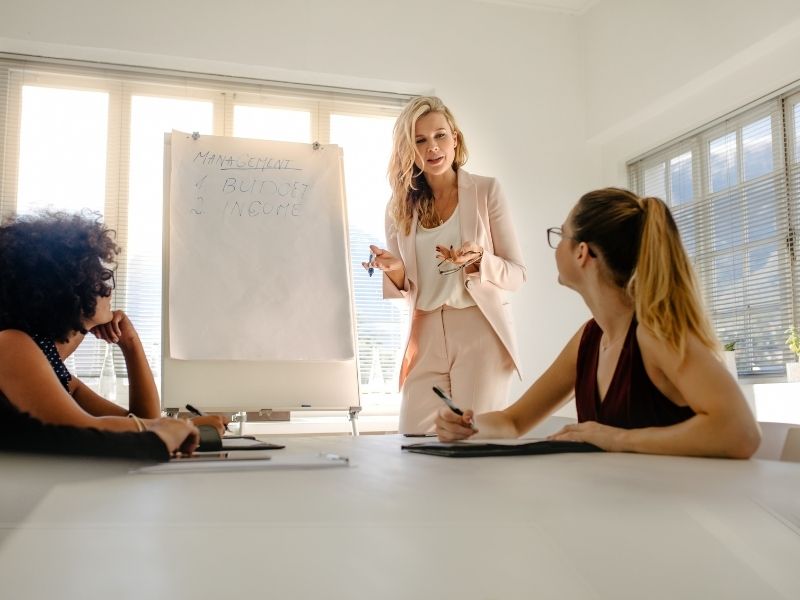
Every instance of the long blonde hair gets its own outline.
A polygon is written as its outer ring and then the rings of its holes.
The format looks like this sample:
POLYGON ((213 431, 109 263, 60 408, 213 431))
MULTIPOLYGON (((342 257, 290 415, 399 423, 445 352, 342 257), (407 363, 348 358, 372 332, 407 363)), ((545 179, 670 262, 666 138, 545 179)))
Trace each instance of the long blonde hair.
POLYGON ((393 133, 393 146, 387 173, 392 192, 389 207, 389 211, 398 230, 409 235, 415 209, 420 212, 420 218, 433 216, 433 195, 423 173, 415 163, 416 156, 415 129, 417 121, 422 117, 432 112, 438 112, 444 116, 457 140, 453 169, 457 171, 467 160, 468 154, 463 135, 450 111, 438 97, 428 96, 413 98, 404 108, 395 123, 393 133))
POLYGON ((650 329, 656 337, 678 353, 681 358, 685 356, 688 334, 694 334, 705 346, 718 353, 720 346, 704 308, 695 273, 682 244, 678 230, 670 211, 663 201, 654 197, 641 198, 626 189, 606 188, 584 194, 572 212, 573 238, 588 244, 601 255, 610 277, 615 284, 626 289, 633 301, 638 322, 650 329))

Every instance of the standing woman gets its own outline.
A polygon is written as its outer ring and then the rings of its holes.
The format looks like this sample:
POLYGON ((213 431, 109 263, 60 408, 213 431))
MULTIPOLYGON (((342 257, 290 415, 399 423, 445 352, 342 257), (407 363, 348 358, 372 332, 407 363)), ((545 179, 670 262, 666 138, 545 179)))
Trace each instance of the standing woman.
POLYGON ((469 174, 462 167, 468 158, 464 138, 448 108, 436 97, 413 98, 398 118, 393 131, 393 149, 388 171, 392 194, 387 210, 386 235, 388 250, 371 246, 373 260, 363 265, 384 271, 384 298, 407 298, 412 316, 409 339, 400 370, 402 397, 399 429, 402 434, 433 433, 435 416, 441 404, 432 391, 434 384, 449 392, 458 405, 480 412, 504 407, 512 372, 520 370, 510 311, 504 292, 517 290, 527 277, 511 214, 496 179, 469 174))

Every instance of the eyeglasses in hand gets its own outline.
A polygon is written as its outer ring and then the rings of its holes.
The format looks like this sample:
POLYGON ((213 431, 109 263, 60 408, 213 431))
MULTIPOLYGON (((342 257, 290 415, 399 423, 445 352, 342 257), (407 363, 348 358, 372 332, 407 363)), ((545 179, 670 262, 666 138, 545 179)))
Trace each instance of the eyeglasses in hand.
POLYGON ((461 264, 457 265, 448 259, 443 260, 436 266, 440 274, 445 275, 456 273, 462 269, 478 262, 482 259, 483 252, 470 251, 465 253, 465 255, 474 255, 473 257, 461 264), (452 266, 442 267, 448 263, 452 266))

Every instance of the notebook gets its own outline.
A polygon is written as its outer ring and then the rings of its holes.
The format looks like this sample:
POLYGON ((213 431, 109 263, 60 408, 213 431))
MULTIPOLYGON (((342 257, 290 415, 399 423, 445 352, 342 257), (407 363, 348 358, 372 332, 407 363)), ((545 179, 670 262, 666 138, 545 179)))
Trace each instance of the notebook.
POLYGON ((283 449, 284 445, 263 442, 251 436, 231 436, 221 437, 215 428, 207 425, 202 425, 198 427, 200 434, 200 443, 197 451, 201 453, 204 452, 218 452, 224 450, 260 450, 283 449))
POLYGON ((440 456, 455 457, 514 456, 519 455, 548 454, 578 452, 602 452, 603 450, 595 445, 583 442, 546 440, 492 440, 452 442, 441 442, 435 441, 403 445, 401 448, 410 452, 440 456))

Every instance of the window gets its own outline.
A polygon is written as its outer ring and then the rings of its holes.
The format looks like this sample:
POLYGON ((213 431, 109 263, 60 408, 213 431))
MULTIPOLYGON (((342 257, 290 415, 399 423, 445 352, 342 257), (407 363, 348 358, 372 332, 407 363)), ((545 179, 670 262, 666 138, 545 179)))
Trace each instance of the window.
MULTIPOLYGON (((0 58, 0 141, 0 210, 27 213, 44 208, 97 211, 115 232, 123 252, 119 258, 114 306, 127 312, 136 326, 157 381, 161 362, 161 289, 164 134, 174 129, 209 134, 309 143, 314 141, 339 144, 344 150, 359 365, 363 405, 368 405, 371 398, 389 398, 393 401, 407 319, 405 306, 382 300, 380 280, 369 279, 360 264, 367 256, 369 243, 384 245, 384 209, 390 193, 385 175, 394 121, 407 98, 401 96, 217 78, 110 67, 104 69, 65 62, 24 61, 0 58)), ((89 336, 68 366, 89 384, 98 385, 101 368, 113 361, 123 397, 126 375, 122 356, 117 352, 107 359, 105 346, 89 336)))
POLYGON ((629 163, 630 185, 636 193, 662 197, 671 208, 684 243, 700 279, 706 302, 718 335, 723 343, 736 342, 738 371, 740 375, 782 375, 785 371, 784 363, 794 358, 785 344, 786 329, 798 320, 799 295, 794 284, 798 275, 794 243, 800 197, 800 174, 798 137, 800 94, 787 94, 750 108, 724 120, 714 123, 629 163))
POLYGON ((345 181, 348 210, 355 307, 358 334, 359 373, 362 393, 383 393, 396 386, 407 323, 408 313, 405 303, 382 300, 382 285, 369 276, 360 263, 368 259, 369 244, 385 247, 384 221, 386 204, 390 195, 385 175, 392 143, 393 118, 342 114, 331 114, 330 141, 342 147, 345 155, 345 181))

